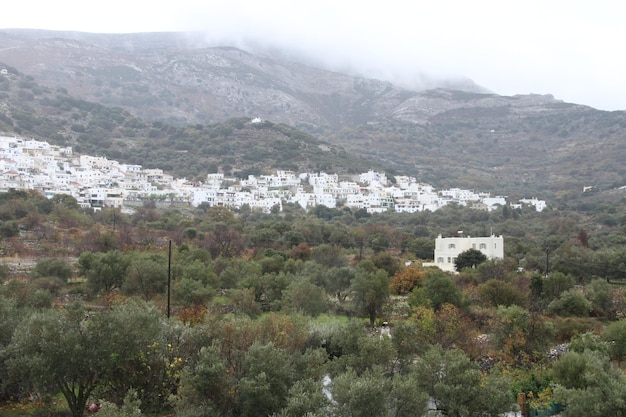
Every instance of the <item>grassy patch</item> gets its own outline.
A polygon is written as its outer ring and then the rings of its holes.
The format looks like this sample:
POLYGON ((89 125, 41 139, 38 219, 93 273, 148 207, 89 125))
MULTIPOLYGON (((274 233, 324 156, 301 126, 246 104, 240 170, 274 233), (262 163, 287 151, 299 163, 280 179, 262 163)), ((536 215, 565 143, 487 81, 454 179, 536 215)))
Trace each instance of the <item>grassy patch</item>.
POLYGON ((347 324, 349 320, 347 316, 343 315, 336 315, 322 314, 317 317, 311 319, 311 323, 316 324, 324 324, 322 325, 331 324, 347 324))

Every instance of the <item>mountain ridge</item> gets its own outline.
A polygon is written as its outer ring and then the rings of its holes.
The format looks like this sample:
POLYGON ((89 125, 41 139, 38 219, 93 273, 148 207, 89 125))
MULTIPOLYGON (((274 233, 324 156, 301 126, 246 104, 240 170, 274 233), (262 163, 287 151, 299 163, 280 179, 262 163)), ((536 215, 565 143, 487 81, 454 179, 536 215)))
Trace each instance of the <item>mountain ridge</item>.
POLYGON ((148 123, 163 123, 180 128, 215 124, 234 119, 259 117, 274 124, 292 126, 359 157, 385 165, 395 172, 411 175, 440 187, 459 186, 524 197, 532 195, 542 198, 577 195, 587 185, 609 190, 624 185, 626 172, 621 161, 626 159, 626 112, 606 112, 583 105, 563 102, 550 95, 526 95, 502 96, 491 93, 442 88, 420 91, 407 90, 385 81, 362 78, 315 68, 264 54, 258 55, 232 47, 210 47, 202 38, 187 34, 167 33, 118 35, 44 32, 0 30, 6 48, 0 49, 0 62, 18 69, 38 84, 80 99, 114 108, 122 108, 148 123))
POLYGON ((52 87, 64 86, 72 94, 91 101, 131 108, 140 116, 149 120, 159 119, 182 123, 212 123, 225 120, 224 112, 230 117, 257 116, 296 126, 300 124, 325 129, 334 129, 346 123, 360 123, 387 113, 392 107, 417 93, 396 87, 389 82, 356 77, 251 53, 232 47, 213 47, 202 45, 202 38, 185 34, 165 33, 117 35, 82 34, 78 32, 62 32, 15 30, 8 32, 7 46, 0 51, 0 61, 20 68, 23 72, 36 78, 39 83, 52 87), (172 109, 172 97, 187 96, 196 106, 183 102, 175 102, 182 110, 165 117, 163 108, 172 109), (134 91, 152 96, 149 106, 133 100, 134 91), (125 88, 120 92, 118 77, 125 77, 125 88), (206 100, 208 90, 215 101, 206 100), (202 98, 196 94, 200 91, 204 93, 202 98), (159 110, 156 116, 152 112, 159 110))

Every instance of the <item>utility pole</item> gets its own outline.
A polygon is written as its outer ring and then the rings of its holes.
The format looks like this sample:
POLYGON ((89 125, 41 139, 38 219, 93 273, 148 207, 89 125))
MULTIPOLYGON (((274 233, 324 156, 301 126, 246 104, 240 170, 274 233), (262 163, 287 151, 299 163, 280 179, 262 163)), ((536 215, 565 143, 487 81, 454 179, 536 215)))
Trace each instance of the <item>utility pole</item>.
POLYGON ((546 259, 545 274, 546 278, 549 274, 549 249, 550 248, 546 247, 546 259))
POLYGON ((167 292, 167 316, 168 320, 170 318, 171 310, 170 298, 171 290, 171 266, 172 242, 173 241, 169 240, 168 261, 168 271, 167 292))

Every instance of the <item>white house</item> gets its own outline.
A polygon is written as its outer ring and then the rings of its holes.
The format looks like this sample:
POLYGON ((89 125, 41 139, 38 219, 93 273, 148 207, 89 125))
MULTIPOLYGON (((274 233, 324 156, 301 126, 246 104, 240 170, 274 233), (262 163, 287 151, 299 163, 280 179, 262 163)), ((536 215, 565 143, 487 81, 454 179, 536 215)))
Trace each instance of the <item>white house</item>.
POLYGON ((359 182, 369 185, 376 184, 387 185, 387 178, 385 173, 381 173, 371 170, 366 173, 362 173, 359 177, 359 182))
POLYGON ((217 194, 218 190, 214 188, 198 188, 193 191, 193 194, 191 203, 193 206, 197 206, 205 202, 211 207, 217 205, 217 194))
POLYGON ((535 198, 530 198, 532 199, 520 199, 519 202, 523 204, 526 204, 534 206, 537 212, 539 212, 543 211, 546 207, 546 202, 543 200, 539 200, 535 198))
POLYGON ((459 202, 462 205, 467 205, 468 202, 473 201, 479 201, 480 197, 477 193, 472 190, 463 189, 455 188, 447 189, 441 191, 441 195, 443 196, 459 202))
POLYGON ((481 202, 485 204, 487 207, 488 211, 492 211, 496 210, 498 206, 502 206, 503 207, 507 205, 506 197, 501 196, 497 196, 495 197, 485 197, 481 199, 481 202))
POLYGON ((424 264, 424 266, 436 266, 444 271, 455 272, 455 260, 459 254, 470 249, 475 249, 480 251, 487 256, 488 259, 504 259, 504 246, 503 237, 492 235, 488 237, 442 237, 440 234, 436 239, 435 243, 434 258, 434 263, 424 264))

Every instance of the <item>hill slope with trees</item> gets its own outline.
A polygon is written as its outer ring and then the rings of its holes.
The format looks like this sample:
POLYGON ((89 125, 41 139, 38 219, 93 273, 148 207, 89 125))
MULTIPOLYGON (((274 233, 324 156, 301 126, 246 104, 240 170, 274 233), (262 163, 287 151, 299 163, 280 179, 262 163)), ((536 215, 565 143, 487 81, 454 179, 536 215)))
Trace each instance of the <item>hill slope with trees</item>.
POLYGON ((360 173, 380 166, 374 163, 347 153, 343 148, 320 140, 307 133, 286 125, 263 120, 253 124, 251 118, 239 118, 212 125, 173 126, 159 121, 148 122, 119 107, 109 107, 72 97, 63 89, 54 90, 38 85, 31 78, 12 69, 8 75, 0 76, 0 96, 3 100, 3 112, 0 116, 0 131, 7 135, 16 134, 64 146, 72 146, 74 152, 105 156, 122 162, 142 165, 146 168, 160 168, 178 177, 205 179, 207 173, 223 172, 245 178, 250 174, 270 173, 276 169, 310 172, 323 171, 347 173, 360 173))
POLYGON ((48 199, 36 193, 14 190, 0 196, 0 211, 3 259, 0 292, 0 373, 2 414, 12 416, 33 409, 60 417, 68 408, 74 417, 87 414, 87 405, 98 400, 103 415, 189 415, 247 416, 362 415, 422 415, 431 397, 441 413, 495 416, 514 408, 522 397, 530 409, 565 408, 565 415, 622 413, 624 338, 626 308, 624 235, 625 217, 607 225, 605 218, 552 211, 517 210, 486 213, 460 207, 446 207, 434 213, 368 215, 362 212, 318 207, 309 212, 287 205, 284 212, 268 214, 243 209, 236 214, 221 207, 200 207, 190 216, 174 206, 158 211, 150 201, 130 216, 110 208, 95 212, 82 210, 69 195, 48 199), (420 266, 420 259, 432 259, 435 235, 455 235, 460 226, 467 234, 480 235, 491 229, 505 234, 505 260, 476 259, 456 275, 420 266), (588 410, 587 403, 601 401, 604 408, 588 410), (380 333, 384 321, 392 338, 380 333))
POLYGON ((471 187, 523 197, 531 193, 549 200, 548 210, 506 207, 488 213, 452 204, 434 212, 368 214, 365 209, 283 206, 283 211, 267 214, 244 207, 235 212, 219 207, 141 202, 131 213, 109 208, 96 211, 81 209, 73 197, 59 194, 49 199, 34 191, 12 190, 0 194, 0 414, 9 416, 42 415, 79 417, 97 412, 101 416, 326 416, 415 416, 434 408, 443 415, 493 417, 522 406, 542 414, 559 410, 563 416, 624 416, 626 337, 626 219, 624 189, 624 112, 603 112, 541 96, 508 97, 446 90, 407 92, 376 82, 337 75, 314 83, 325 72, 266 61, 234 49, 187 49, 180 55, 168 35, 140 35, 149 53, 130 54, 120 39, 97 35, 43 40, 35 33, 22 38, 0 33, 3 42, 22 42, 12 59, 30 59, 21 66, 5 62, 7 74, 0 75, 0 131, 72 146, 76 152, 96 154, 198 180, 217 169, 241 176, 274 168, 352 173, 387 165, 389 174, 412 174, 437 186, 471 187), (469 252, 454 275, 421 264, 432 259, 435 236, 456 236, 459 230, 470 236, 504 235, 504 260, 487 260, 469 252), (149 58, 179 57, 168 62, 167 81, 185 86, 168 96, 165 78, 140 77, 134 65, 150 68, 149 58), (312 117, 297 127, 280 117, 296 114, 312 117), (222 94, 206 95, 203 73, 222 94), (245 95, 255 81, 259 102, 245 95), (252 124, 249 110, 267 121, 252 124), (275 120, 260 112, 266 102, 275 120), (198 120, 201 104, 212 110, 198 120), (38 57, 45 66, 30 65, 38 57))
MULTIPOLYGON (((114 124, 121 132, 108 128, 114 135, 96 135, 92 125, 65 120, 66 124, 84 132, 87 140, 111 142, 110 151, 131 151, 117 148, 130 141, 132 124, 141 123, 190 128, 191 133, 167 133, 168 142, 193 135, 209 143, 212 132, 193 132, 193 126, 210 126, 233 119, 259 117, 278 125, 289 125, 313 135, 324 143, 342 147, 348 153, 388 167, 399 174, 412 175, 439 188, 458 187, 483 190, 518 198, 534 196, 545 199, 577 198, 584 187, 594 187, 608 198, 624 183, 626 113, 601 111, 582 105, 562 102, 550 96, 522 95, 507 97, 488 93, 477 87, 455 90, 449 85, 425 91, 409 91, 381 81, 364 79, 327 71, 290 61, 279 55, 257 54, 228 47, 210 47, 199 37, 170 34, 107 35, 19 30, 5 30, 0 35, 5 46, 0 52, 0 63, 27 75, 39 86, 66 93, 72 98, 128 111, 142 121, 114 124)), ((148 153, 145 158, 158 158, 165 168, 175 165, 162 156, 148 153)), ((53 109, 30 102, 36 111, 51 114, 53 109)), ((23 91, 22 101, 36 95, 36 91, 23 91)), ((16 115, 26 120, 33 111, 16 115)), ((163 138, 158 136, 154 141, 161 147, 163 138)), ((95 150, 83 143, 85 153, 95 150)), ((58 131, 52 129, 46 134, 53 135, 58 131)), ((190 145, 180 144, 183 151, 190 145)))

